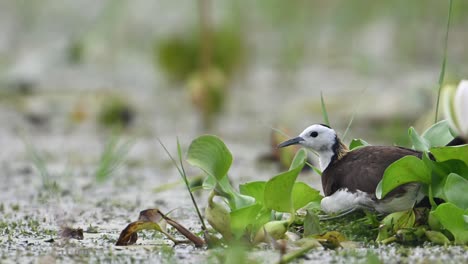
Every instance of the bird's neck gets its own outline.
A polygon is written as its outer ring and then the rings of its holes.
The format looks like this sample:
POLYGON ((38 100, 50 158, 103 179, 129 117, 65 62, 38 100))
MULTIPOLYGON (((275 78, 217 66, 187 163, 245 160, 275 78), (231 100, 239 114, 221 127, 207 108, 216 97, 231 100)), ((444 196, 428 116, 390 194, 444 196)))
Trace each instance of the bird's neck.
POLYGON ((334 144, 323 149, 319 152, 320 165, 322 172, 331 164, 336 161, 339 160, 345 156, 349 151, 348 147, 342 143, 340 139, 337 136, 334 144))

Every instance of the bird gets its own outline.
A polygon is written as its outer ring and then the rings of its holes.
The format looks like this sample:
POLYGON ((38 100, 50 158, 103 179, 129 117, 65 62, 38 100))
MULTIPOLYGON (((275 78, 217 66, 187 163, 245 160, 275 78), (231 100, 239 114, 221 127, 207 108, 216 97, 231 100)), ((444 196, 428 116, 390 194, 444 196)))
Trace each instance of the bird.
POLYGON ((335 131, 327 125, 321 124, 313 124, 307 128, 298 136, 280 143, 279 148, 295 145, 300 145, 318 154, 320 167, 322 173, 321 177, 323 192, 325 196, 321 201, 321 208, 327 215, 338 214, 343 215, 359 209, 366 209, 376 211, 384 214, 411 209, 424 198, 420 183, 407 183, 394 189, 382 199, 377 198, 375 192, 377 186, 381 180, 387 167, 394 162, 405 156, 411 156, 422 157, 422 152, 407 148, 396 146, 364 146, 350 151, 342 142, 335 131))

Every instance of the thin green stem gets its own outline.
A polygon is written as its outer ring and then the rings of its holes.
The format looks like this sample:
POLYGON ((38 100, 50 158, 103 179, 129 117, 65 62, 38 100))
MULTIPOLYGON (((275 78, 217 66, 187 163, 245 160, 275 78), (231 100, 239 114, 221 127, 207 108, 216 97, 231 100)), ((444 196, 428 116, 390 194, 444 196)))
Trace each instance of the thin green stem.
POLYGON ((442 87, 444 80, 446 64, 447 56, 447 51, 449 32, 451 19, 452 5, 452 0, 450 0, 449 5, 448 18, 446 30, 444 47, 442 64, 441 69, 441 71, 439 77, 439 85, 437 97, 436 108, 435 114, 434 123, 437 123, 438 119, 439 106, 442 87))
POLYGON ((177 142, 178 152, 180 163, 182 167, 180 169, 176 161, 172 156, 168 150, 159 138, 157 138, 158 141, 165 151, 166 153, 169 157, 178 171, 184 181, 190 195, 192 202, 193 203, 196 210, 198 216, 202 225, 203 230, 207 230, 207 228, 202 217, 199 209, 192 192, 184 169, 182 165, 180 145, 178 139, 177 142))

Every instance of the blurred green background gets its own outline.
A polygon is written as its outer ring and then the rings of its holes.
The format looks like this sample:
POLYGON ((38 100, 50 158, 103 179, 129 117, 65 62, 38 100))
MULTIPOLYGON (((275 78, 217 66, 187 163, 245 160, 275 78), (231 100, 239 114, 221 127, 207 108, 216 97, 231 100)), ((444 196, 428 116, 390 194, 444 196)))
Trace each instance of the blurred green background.
MULTIPOLYGON (((345 1, 217 0, 181 1, 159 0, 117 0, 101 1, 81 0, 5 1, 0 1, 0 110, 3 120, 9 121, 17 115, 26 117, 28 126, 20 122, 6 123, 24 129, 47 125, 60 131, 95 131, 94 124, 99 128, 117 126, 142 135, 160 135, 190 137, 206 131, 219 134, 233 140, 267 141, 272 127, 284 127, 292 134, 296 134, 309 124, 321 122, 320 93, 325 97, 332 126, 342 133, 355 112, 355 119, 348 136, 365 138, 372 143, 407 144, 406 130, 411 124, 422 130, 430 124, 433 116, 438 77, 441 65, 449 0, 382 1, 362 0, 345 1)), ((448 47, 446 82, 454 82, 467 76, 468 1, 454 0, 448 47)))

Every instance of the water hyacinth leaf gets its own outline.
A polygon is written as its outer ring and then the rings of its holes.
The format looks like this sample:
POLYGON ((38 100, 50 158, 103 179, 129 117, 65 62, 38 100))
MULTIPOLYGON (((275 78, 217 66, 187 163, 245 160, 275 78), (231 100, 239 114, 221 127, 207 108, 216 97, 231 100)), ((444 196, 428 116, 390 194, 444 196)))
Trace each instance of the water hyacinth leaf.
POLYGON ((317 235, 321 233, 320 223, 319 218, 312 210, 307 210, 306 217, 305 215, 304 222, 304 237, 311 235, 317 235))
POLYGON ((463 209, 468 209, 468 197, 466 192, 468 191, 468 181, 462 177, 454 173, 448 175, 446 182, 444 190, 447 201, 463 209))
POLYGON ((435 197, 441 198, 447 200, 444 189, 447 177, 450 173, 455 173, 464 178, 468 180, 468 166, 461 160, 452 159, 447 161, 439 162, 431 161, 432 173, 432 180, 431 184, 434 198, 435 197))
POLYGON ((251 205, 255 203, 255 198, 251 197, 252 196, 243 195, 236 191, 229 181, 228 177, 223 178, 217 182, 215 189, 218 195, 222 196, 228 199, 228 205, 230 206, 231 210, 235 210, 251 205))
POLYGON ((214 201, 215 193, 216 192, 212 191, 208 200, 208 205, 205 210, 205 217, 209 224, 218 232, 222 235, 224 239, 228 241, 232 239, 232 231, 230 225, 231 222, 230 213, 225 206, 214 201))
POLYGON ((215 177, 208 175, 203 181, 202 188, 207 190, 211 190, 215 188, 217 182, 215 177))
POLYGON ((450 241, 445 235, 438 231, 428 230, 424 232, 428 240, 435 244, 443 245, 447 245, 450 244, 450 241))
POLYGON ((424 162, 420 159, 414 156, 407 156, 400 159, 393 163, 385 170, 383 178, 378 185, 376 190, 376 194, 377 198, 381 199, 387 195, 391 191, 400 185, 405 184, 411 182, 420 182, 428 184, 431 182, 431 177, 430 170, 426 167, 424 162))
POLYGON ((421 137, 413 127, 410 127, 408 131, 409 136, 413 145, 414 149, 421 151, 428 151, 430 147, 430 143, 425 138, 421 137))
POLYGON ((267 239, 271 238, 275 240, 282 238, 287 231, 289 226, 289 221, 285 220, 281 220, 277 221, 271 221, 264 224, 257 232, 253 240, 253 244, 257 244, 261 242, 268 242, 268 240, 267 239))
POLYGON ((457 146, 443 147, 436 147, 431 149, 430 151, 436 159, 438 162, 454 159, 462 160, 466 164, 468 165, 468 144, 464 144, 466 145, 457 146))
POLYGON ((451 133, 450 130, 449 124, 447 120, 442 120, 435 124, 434 124, 428 129, 423 133, 422 137, 429 143, 430 147, 433 147, 444 146, 450 142, 454 138, 451 133))
POLYGON ((293 160, 289 169, 289 171, 296 169, 301 166, 301 170, 307 160, 307 151, 303 148, 296 153, 296 154, 293 160))
POLYGON ((294 210, 297 210, 303 207, 309 203, 315 201, 319 201, 323 198, 320 194, 320 191, 317 190, 302 182, 296 182, 293 187, 292 195, 293 203, 294 210))
POLYGON ((381 224, 379 228, 379 233, 376 241, 382 242, 386 241, 392 237, 398 230, 406 228, 411 228, 414 226, 416 217, 412 209, 407 211, 404 211, 392 213, 388 215, 383 219, 382 218, 381 224))
POLYGON ((464 220, 464 210, 451 203, 444 203, 440 205, 433 211, 429 214, 433 214, 448 231, 454 236, 456 244, 468 244, 468 224, 464 220))
POLYGON ((247 207, 242 208, 231 212, 230 214, 231 220, 230 227, 235 237, 239 238, 247 234, 255 232, 263 225, 269 221, 270 219, 271 210, 265 210, 262 205, 258 204, 254 204, 247 207))
POLYGON ((367 146, 371 145, 367 142, 361 139, 354 139, 350 142, 349 147, 349 149, 351 150, 361 147, 367 146))
POLYGON ((254 181, 256 182, 251 182, 239 185, 239 190, 242 195, 247 195, 252 197, 255 198, 256 202, 262 204, 263 204, 264 200, 264 192, 266 184, 266 182, 264 181, 254 181))
POLYGON ((264 198, 264 205, 268 208, 281 212, 286 212, 290 213, 294 209, 293 204, 292 196, 292 192, 295 181, 297 177, 301 171, 306 161, 307 155, 306 151, 302 149, 297 152, 297 153, 292 163, 290 170, 286 172, 280 174, 274 177, 267 182, 265 187, 264 198))
POLYGON ((201 169, 206 173, 214 177, 219 180, 226 176, 229 169, 232 163, 232 155, 231 153, 222 140, 215 136, 211 135, 205 135, 199 137, 192 141, 189 147, 188 152, 187 162, 193 166, 197 167, 201 169))

